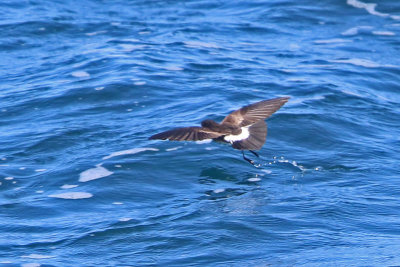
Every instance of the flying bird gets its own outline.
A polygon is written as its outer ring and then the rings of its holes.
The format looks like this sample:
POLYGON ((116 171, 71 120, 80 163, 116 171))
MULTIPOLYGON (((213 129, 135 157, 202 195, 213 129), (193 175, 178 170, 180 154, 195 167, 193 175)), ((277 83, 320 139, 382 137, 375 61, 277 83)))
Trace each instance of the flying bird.
POLYGON ((248 158, 244 154, 244 150, 248 150, 259 158, 259 155, 253 150, 260 150, 266 140, 267 132, 267 125, 265 120, 278 110, 283 105, 289 100, 289 97, 280 97, 272 99, 260 101, 243 107, 231 113, 223 119, 220 124, 212 120, 205 120, 201 122, 201 126, 186 127, 173 129, 153 135, 148 139, 153 140, 157 139, 161 140, 182 141, 198 141, 207 139, 211 139, 215 141, 230 143, 234 149, 242 150, 243 159, 254 165, 254 161, 248 158))

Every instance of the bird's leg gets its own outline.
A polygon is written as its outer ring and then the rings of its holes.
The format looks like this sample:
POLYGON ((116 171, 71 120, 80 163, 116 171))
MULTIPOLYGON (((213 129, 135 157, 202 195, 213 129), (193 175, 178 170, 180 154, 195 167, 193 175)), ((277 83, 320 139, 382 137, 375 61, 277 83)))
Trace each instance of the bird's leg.
POLYGON ((244 151, 242 150, 243 159, 249 162, 250 164, 255 165, 253 160, 250 159, 246 157, 245 158, 244 151))
POLYGON ((250 150, 249 151, 255 155, 257 157, 259 157, 259 154, 254 151, 250 150))

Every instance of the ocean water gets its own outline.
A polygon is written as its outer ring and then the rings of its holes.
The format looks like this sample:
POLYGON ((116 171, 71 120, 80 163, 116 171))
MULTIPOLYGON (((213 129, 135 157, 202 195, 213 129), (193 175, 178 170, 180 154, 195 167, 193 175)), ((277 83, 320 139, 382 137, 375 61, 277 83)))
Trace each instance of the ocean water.
POLYGON ((400 266, 400 2, 391 0, 265 1, 54 1, 33 0, 0 2, 0 266, 302 266, 400 266), (268 137, 258 159, 248 153, 258 164, 256 168, 243 160, 240 151, 219 143, 148 141, 149 136, 174 127, 198 125, 205 118, 220 120, 230 112, 244 105, 279 96, 290 96, 291 100, 268 120, 268 137))

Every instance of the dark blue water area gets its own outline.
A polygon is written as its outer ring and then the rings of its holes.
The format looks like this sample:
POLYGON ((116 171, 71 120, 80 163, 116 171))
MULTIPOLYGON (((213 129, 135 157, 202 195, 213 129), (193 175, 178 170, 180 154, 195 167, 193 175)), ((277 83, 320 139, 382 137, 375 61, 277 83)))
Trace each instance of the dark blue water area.
POLYGON ((400 2, 387 0, 373 2, 364 0, 292 1, 282 0, 260 1, 1 1, 0 9, 0 266, 314 266, 400 266, 400 2), (222 120, 229 112, 251 103, 280 96, 291 96, 290 101, 268 119, 268 138, 258 158, 247 152, 247 156, 257 161, 256 167, 243 160, 241 153, 228 145, 212 142, 177 142, 148 140, 149 136, 174 127, 195 126, 205 119, 222 120))

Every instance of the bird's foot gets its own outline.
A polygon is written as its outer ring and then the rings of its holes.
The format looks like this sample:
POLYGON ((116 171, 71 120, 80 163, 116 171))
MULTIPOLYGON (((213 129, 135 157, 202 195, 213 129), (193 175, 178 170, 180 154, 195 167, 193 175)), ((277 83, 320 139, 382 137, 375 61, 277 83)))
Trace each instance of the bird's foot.
POLYGON ((248 150, 252 153, 257 157, 259 157, 259 154, 256 152, 252 150, 248 150))
POLYGON ((243 159, 245 160, 254 166, 255 166, 255 162, 254 161, 250 159, 245 156, 243 151, 242 150, 243 159))

